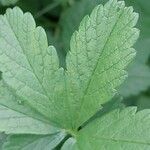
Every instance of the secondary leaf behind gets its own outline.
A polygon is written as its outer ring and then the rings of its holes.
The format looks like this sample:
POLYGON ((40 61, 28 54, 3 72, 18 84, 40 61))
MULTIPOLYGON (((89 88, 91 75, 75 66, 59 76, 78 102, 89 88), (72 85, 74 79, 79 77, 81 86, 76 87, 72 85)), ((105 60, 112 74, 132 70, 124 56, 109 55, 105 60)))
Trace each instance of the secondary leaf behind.
POLYGON ((103 150, 120 150, 124 149, 141 150, 149 150, 150 148, 150 130, 149 126, 150 122, 150 110, 144 110, 137 113, 136 112, 136 108, 132 107, 131 108, 127 108, 122 111, 118 110, 116 110, 108 114, 107 115, 97 119, 90 124, 86 126, 83 130, 80 131, 78 139, 78 145, 80 150, 92 150, 90 149, 98 150, 102 149, 103 150))

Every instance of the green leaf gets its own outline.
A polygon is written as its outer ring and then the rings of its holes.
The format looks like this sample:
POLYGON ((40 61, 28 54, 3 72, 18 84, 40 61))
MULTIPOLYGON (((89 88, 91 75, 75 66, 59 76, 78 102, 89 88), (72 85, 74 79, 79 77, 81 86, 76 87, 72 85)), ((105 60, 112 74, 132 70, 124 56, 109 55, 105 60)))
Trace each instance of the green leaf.
POLYGON ((78 140, 77 141, 80 150, 92 150, 90 149, 98 150, 102 149, 109 150, 120 150, 124 149, 137 150, 149 150, 150 148, 150 127, 149 129, 150 123, 150 110, 144 110, 136 113, 136 108, 132 107, 131 108, 127 108, 122 111, 118 110, 116 110, 108 114, 107 115, 97 119, 88 125, 83 129, 79 132, 78 140))
POLYGON ((65 133, 56 133, 58 134, 50 135, 43 136, 41 135, 13 135, 8 137, 7 140, 3 146, 3 149, 1 150, 51 150, 55 148, 63 139, 65 137, 65 133))
POLYGON ((4 6, 14 5, 18 0, 0 0, 0 3, 4 6))
POLYGON ((58 70, 59 64, 56 52, 53 46, 48 47, 47 42, 47 38, 44 30, 40 27, 36 27, 34 20, 30 13, 24 13, 17 7, 13 9, 8 9, 5 15, 0 17, 0 26, 1 24, 0 32, 0 36, 1 40, 0 45, 0 69, 3 73, 3 79, 7 84, 7 85, 11 87, 16 95, 20 98, 20 101, 24 101, 26 102, 38 111, 44 115, 49 118, 51 112, 57 113, 55 107, 53 100, 56 95, 54 95, 56 88, 57 82, 59 85, 60 74, 62 69, 58 70))
POLYGON ((71 111, 74 111, 73 119, 75 127, 78 127, 96 112, 98 111, 102 104, 111 99, 115 94, 115 89, 123 82, 127 75, 124 69, 132 59, 135 55, 135 50, 131 48, 138 36, 139 32, 136 28, 133 28, 137 22, 138 16, 135 12, 134 14, 132 7, 125 7, 124 2, 118 2, 114 0, 110 0, 104 7, 101 5, 97 6, 93 11, 90 16, 86 16, 81 23, 78 31, 74 33, 71 39, 71 52, 68 53, 66 62, 67 66, 67 72, 71 79, 74 87, 69 88, 71 95, 73 95, 74 91, 79 94, 77 94, 70 99, 76 104, 76 107, 71 107, 71 111), (77 88, 74 86, 77 85, 77 88))
MULTIPOLYGON (((123 83, 120 93, 125 97, 131 96, 132 95, 136 95, 145 90, 150 86, 149 82, 147 82, 147 77, 149 73, 148 68, 146 64, 143 65, 143 61, 145 63, 150 55, 149 46, 150 48, 149 33, 149 22, 145 20, 149 20, 149 12, 148 7, 149 9, 150 4, 148 1, 144 0, 144 2, 141 2, 141 0, 132 1, 130 0, 126 0, 127 5, 132 5, 136 11, 140 13, 140 18, 138 24, 139 29, 143 32, 140 34, 142 37, 136 44, 135 46, 138 51, 136 60, 138 64, 133 65, 128 69, 129 75, 129 80, 128 78, 124 86, 124 84, 123 83), (136 70, 133 68, 137 68, 138 73, 140 72, 141 73, 142 71, 142 78, 139 74, 132 75, 134 70, 136 70), (140 67, 141 66, 139 70, 138 69, 139 61, 141 62, 140 67), (138 83, 138 86, 135 84, 138 83), (144 38, 147 37, 149 37, 148 38, 144 38)), ((60 22, 60 24, 63 30, 62 31, 62 39, 64 44, 64 48, 67 50, 69 49, 68 47, 71 35, 75 29, 77 29, 78 26, 82 18, 85 14, 88 14, 95 5, 100 3, 104 3, 105 0, 92 0, 94 1, 88 0, 82 0, 80 1, 75 3, 72 7, 65 11, 65 12, 62 16, 60 22)))
POLYGON ((42 122, 40 121, 27 116, 19 113, 15 111, 5 108, 7 107, 0 106, 0 124, 0 132, 5 132, 7 134, 48 134, 55 133, 57 128, 56 129, 50 125, 42 122))
POLYGON ((111 99, 116 93, 115 89, 123 82, 127 75, 127 74, 124 70, 126 66, 130 63, 135 54, 135 50, 131 48, 137 39, 140 32, 134 27, 139 16, 133 12, 133 7, 125 7, 124 2, 118 2, 115 0, 111 0, 104 6, 101 5, 97 6, 92 12, 90 16, 86 16, 82 21, 80 25, 79 30, 74 33, 71 39, 70 47, 70 51, 67 56, 66 61, 67 70, 59 68, 59 63, 56 51, 52 46, 48 47, 45 31, 40 27, 36 27, 34 20, 30 13, 23 14, 20 8, 8 9, 5 15, 0 17, 0 69, 3 73, 3 79, 7 84, 21 100, 42 114, 57 125, 68 130, 73 134, 71 130, 75 130, 91 117, 100 109, 101 105, 111 99))
POLYGON ((51 134, 60 131, 58 128, 54 127, 48 122, 47 123, 46 119, 33 109, 28 106, 25 105, 25 102, 22 106, 21 103, 17 98, 10 90, 5 84, 2 80, 0 83, 0 123, 1 121, 0 127, 0 131, 3 131, 8 134, 13 133, 23 133, 42 134, 51 134))
MULTIPOLYGON (((150 7, 150 3, 146 0, 141 1, 141 0, 132 1, 130 0, 126 0, 127 5, 132 5, 137 12, 140 13, 140 18, 138 22, 138 26, 141 31, 142 31, 140 35, 143 37, 137 42, 135 46, 136 50, 138 50, 137 56, 138 64, 133 65, 129 70, 128 68, 129 75, 129 79, 127 79, 126 83, 122 85, 121 91, 120 93, 125 97, 127 97, 131 95, 136 95, 143 91, 147 89, 150 85, 147 81, 147 77, 149 72, 148 69, 147 65, 143 64, 143 62, 147 61, 147 59, 150 55, 150 49, 149 51, 150 43, 149 45, 150 41, 148 38, 150 37, 149 31, 149 13, 150 15, 148 8, 150 7), (140 61, 141 62, 140 66, 141 66, 138 72, 141 72, 143 77, 140 77, 138 74, 134 75, 134 79, 132 73, 135 67, 136 69, 140 61), (141 83, 137 87, 136 83, 141 83), (142 71, 146 70, 143 73, 142 71), (147 38, 144 37, 149 37, 147 38)), ((64 44, 64 48, 68 51, 69 43, 71 35, 75 29, 77 29, 78 26, 81 20, 84 15, 89 13, 94 6, 100 3, 104 3, 105 0, 92 0, 94 1, 88 0, 82 0, 80 1, 75 3, 72 7, 65 11, 61 18, 60 23, 62 29, 62 39, 64 44)))
POLYGON ((46 118, 35 110, 28 105, 27 104, 26 102, 21 101, 21 99, 15 95, 15 92, 9 87, 8 86, 2 79, 0 82, 0 105, 1 105, 10 109, 21 113, 28 116, 48 123, 47 118, 46 118))

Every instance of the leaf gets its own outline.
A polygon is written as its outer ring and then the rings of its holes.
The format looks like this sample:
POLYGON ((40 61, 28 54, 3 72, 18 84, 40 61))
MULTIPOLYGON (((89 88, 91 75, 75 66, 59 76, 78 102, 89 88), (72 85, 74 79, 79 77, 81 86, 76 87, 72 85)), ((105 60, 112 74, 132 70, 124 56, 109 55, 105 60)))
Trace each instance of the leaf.
MULTIPOLYGON (((122 101, 122 99, 118 96, 115 97, 110 101, 103 105, 103 109, 101 110, 95 115, 87 122, 86 122, 83 127, 82 125, 83 130, 84 128, 87 124, 91 122, 95 119, 103 116, 106 114, 112 112, 110 111, 114 111, 114 109, 122 109, 126 107, 121 103, 122 101)), ((76 139, 72 137, 70 137, 63 145, 61 149, 62 150, 79 150, 79 148, 77 144, 76 139)))
POLYGON ((90 16, 86 16, 81 23, 78 31, 74 33, 72 37, 70 46, 71 48, 71 52, 69 52, 66 60, 67 72, 70 77, 73 80, 71 85, 74 86, 74 88, 70 88, 70 93, 73 95, 72 89, 76 90, 77 96, 71 96, 74 97, 70 99, 78 106, 74 108, 71 107, 72 112, 74 110, 75 118, 75 123, 77 127, 79 126, 100 109, 101 105, 112 98, 116 94, 115 89, 123 82, 126 77, 126 73, 124 69, 132 59, 135 55, 135 49, 130 48, 136 40, 138 36, 139 32, 136 28, 133 28, 138 18, 138 14, 134 13, 132 7, 125 7, 123 2, 119 2, 115 1, 109 1, 104 7, 100 5, 94 9, 90 16), (75 88, 75 83, 79 87, 75 88))
MULTIPOLYGON (((135 46, 136 50, 138 50, 136 59, 138 64, 133 65, 128 69, 129 75, 129 77, 126 82, 122 86, 120 93, 125 97, 131 96, 132 95, 136 95, 145 90, 147 90, 150 85, 147 81, 147 77, 149 73, 148 68, 146 64, 143 65, 143 61, 145 63, 150 55, 150 49, 149 51, 150 43, 149 45, 150 42, 148 38, 150 37, 149 30, 149 12, 148 8, 150 7, 149 2, 145 0, 141 2, 140 0, 133 1, 129 0, 125 0, 128 6, 132 5, 137 12, 140 13, 140 17, 138 23, 138 27, 141 31, 140 34, 142 38, 137 42, 135 46), (134 68, 137 68, 138 71, 135 72, 141 73, 142 71, 142 78, 138 74, 132 75, 133 73, 134 68), (141 66, 139 70, 138 69, 139 61, 141 62, 140 67, 141 66), (137 87, 136 83, 140 83, 137 87)), ((104 3, 105 0, 92 0, 94 1, 88 0, 82 0, 78 2, 77 2, 71 7, 67 10, 65 12, 62 16, 60 22, 61 28, 63 29, 62 32, 62 39, 64 44, 64 48, 68 51, 68 47, 71 35, 75 29, 77 29, 78 26, 81 20, 84 15, 89 13, 94 6, 100 3, 104 3)))
POLYGON ((39 114, 34 110, 33 110, 29 107, 26 106, 25 103, 22 105, 19 104, 20 102, 12 93, 3 82, 2 80, 0 83, 0 123, 1 121, 0 127, 0 131, 2 131, 8 134, 13 133, 23 133, 42 134, 52 134, 57 132, 60 131, 58 128, 54 127, 48 122, 39 114))
POLYGON ((40 121, 24 115, 16 112, 16 111, 11 110, 6 108, 7 107, 0 106, 0 124, 0 132, 5 132, 7 134, 49 134, 56 133, 57 129, 48 124, 44 123, 40 121))
POLYGON ((15 93, 11 90, 13 89, 9 88, 7 84, 2 80, 0 82, 0 105, 1 105, 8 108, 9 109, 13 110, 28 116, 42 121, 48 123, 49 123, 46 117, 45 119, 44 116, 39 113, 26 104, 26 102, 21 101, 21 99, 15 95, 15 93))
POLYGON ((135 55, 135 51, 132 47, 139 35, 139 31, 134 27, 138 18, 138 14, 134 13, 132 7, 125 7, 124 2, 118 2, 115 0, 110 0, 105 6, 99 5, 92 11, 91 15, 84 18, 81 23, 78 31, 73 34, 70 45, 71 49, 67 56, 66 61, 67 70, 59 68, 59 63, 56 51, 52 46, 48 47, 45 32, 41 27, 36 27, 33 17, 28 13, 23 14, 20 8, 8 9, 5 15, 0 17, 0 69, 3 73, 3 79, 21 100, 42 114, 57 125, 68 130, 68 132, 73 132, 99 110, 102 104, 111 99, 116 94, 115 89, 123 82, 127 75, 124 69, 130 62, 135 55))
POLYGON ((58 134, 50 135, 41 136, 43 135, 10 135, 7 139, 7 140, 3 146, 3 149, 1 150, 15 150, 13 149, 18 150, 51 150, 55 148, 63 139, 65 137, 65 133, 56 133, 58 134))
POLYGON ((120 150, 124 149, 137 150, 149 150, 150 148, 150 127, 149 129, 150 121, 150 110, 144 110, 136 113, 136 108, 134 107, 130 107, 132 108, 127 108, 122 111, 118 110, 116 110, 108 114, 107 115, 97 119, 88 125, 83 129, 81 130, 77 139, 78 143, 77 141, 80 150, 92 150, 90 149, 98 150, 102 149, 109 150, 120 150))
POLYGON ((18 0, 0 0, 0 3, 4 6, 14 5, 17 1, 18 3, 18 0))
POLYGON ((0 45, 0 69, 3 73, 3 79, 7 85, 11 87, 16 95, 20 98, 20 101, 24 101, 26 102, 38 111, 44 115, 49 118, 49 114, 53 112, 58 114, 54 106, 58 106, 53 104, 54 90, 55 90, 56 82, 59 82, 60 74, 61 70, 58 70, 59 64, 56 52, 53 46, 48 47, 45 32, 40 26, 36 28, 34 20, 30 13, 23 14, 21 10, 17 7, 13 9, 8 9, 5 15, 0 17, 0 26, 1 24, 0 32, 0 36, 1 40, 0 45))

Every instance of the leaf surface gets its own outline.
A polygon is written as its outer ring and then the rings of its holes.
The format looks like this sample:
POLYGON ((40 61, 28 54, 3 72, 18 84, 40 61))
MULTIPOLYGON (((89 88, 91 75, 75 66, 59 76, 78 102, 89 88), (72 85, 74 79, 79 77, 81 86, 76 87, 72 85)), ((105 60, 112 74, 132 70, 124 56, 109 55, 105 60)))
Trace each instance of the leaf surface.
POLYGON ((55 75, 57 68, 58 70, 59 63, 55 49, 52 46, 48 47, 47 38, 44 30, 40 27, 36 27, 34 20, 31 14, 27 13, 23 14, 23 13, 17 6, 13 9, 8 9, 5 15, 0 17, 0 26, 1 24, 0 32, 0 36, 1 40, 0 45, 0 57, 1 61, 0 69, 3 73, 3 79, 9 87, 13 89, 13 91, 20 99, 20 101, 25 102, 48 118, 51 111, 56 112, 54 107, 55 105, 51 106, 49 105, 53 104, 53 100, 54 94, 53 90, 56 85, 57 79, 59 83, 59 74, 55 75))
POLYGON ((57 132, 57 127, 56 129, 50 125, 42 122, 38 120, 32 118, 14 111, 2 106, 0 106, 0 124, 0 132, 5 132, 7 134, 51 134, 57 132))
POLYGON ((133 28, 137 22, 138 16, 137 14, 133 12, 133 7, 125 7, 124 2, 118 2, 115 0, 111 0, 103 6, 101 5, 97 6, 92 12, 90 16, 86 16, 82 21, 80 25, 79 30, 73 34, 70 45, 71 51, 68 53, 66 61, 67 67, 67 73, 72 83, 72 87, 69 88, 72 98, 73 102, 71 102, 77 106, 73 108, 70 110, 75 112, 72 118, 76 118, 74 124, 78 127, 90 117, 97 111, 98 111, 102 104, 111 99, 115 94, 115 89, 123 82, 127 75, 127 74, 124 70, 125 68, 133 58, 135 55, 135 51, 132 47, 136 40, 138 36, 139 32, 136 28, 133 28))
MULTIPOLYGON (((150 85, 148 80, 149 76, 148 78, 149 73, 147 65, 142 62, 146 63, 148 59, 146 59, 150 56, 150 52, 149 47, 150 47, 149 32, 149 12, 148 7, 149 9, 150 4, 149 2, 145 0, 141 2, 140 0, 135 1, 127 0, 125 1, 127 6, 133 6, 136 11, 140 14, 140 17, 138 23, 138 28, 141 30, 140 35, 141 37, 136 44, 135 47, 137 51, 137 54, 135 63, 129 67, 128 71, 129 73, 129 77, 126 82, 122 86, 120 93, 125 97, 131 96, 132 95, 136 95, 142 92, 143 91, 147 90, 150 85), (139 63, 143 63, 141 64, 139 70, 138 67, 139 63), (136 71, 133 75, 134 70, 136 70, 136 71), (137 68, 137 69, 135 69, 133 68, 137 68)), ((69 43, 72 34, 74 30, 76 30, 78 26, 84 15, 89 14, 91 10, 92 9, 93 9, 95 5, 106 2, 106 0, 92 0, 94 1, 88 0, 80 0, 82 1, 77 1, 74 5, 64 12, 64 13, 61 18, 60 23, 62 29, 62 38, 65 50, 68 51, 69 43)))
POLYGON ((18 97, 17 96, 13 90, 9 87, 8 86, 2 79, 0 82, 0 105, 1 105, 8 108, 9 109, 13 110, 28 116, 42 121, 44 122, 48 122, 47 118, 43 118, 45 117, 39 113, 34 109, 28 105, 27 104, 27 103, 23 101, 18 97))
POLYGON ((24 13, 18 8, 8 9, 5 15, 0 17, 0 69, 3 73, 3 79, 6 83, 21 100, 57 125, 68 130, 75 130, 96 113, 102 106, 102 104, 108 101, 115 95, 116 91, 115 89, 123 82, 127 75, 125 68, 131 61, 135 55, 135 50, 131 48, 137 39, 140 32, 134 27, 139 16, 133 12, 133 7, 125 7, 124 2, 118 2, 115 0, 111 0, 104 5, 100 5, 95 8, 90 15, 85 17, 82 21, 79 27, 79 30, 74 33, 71 39, 70 46, 70 51, 67 56, 66 61, 66 70, 59 68, 59 63, 57 54, 55 48, 51 46, 48 47, 45 31, 40 27, 36 27, 34 20, 30 13, 24 13))
POLYGON ((0 81, 0 118, 1 122, 0 127, 0 131, 2 131, 8 134, 16 133, 21 133, 44 134, 52 134, 57 132, 61 130, 51 125, 51 123, 47 121, 47 119, 36 111, 28 106, 24 104, 22 105, 20 101, 13 93, 6 85, 3 81, 0 81))
POLYGON ((3 149, 1 150, 15 150, 13 149, 18 150, 51 150, 55 148, 63 139, 65 136, 65 134, 63 133, 56 133, 58 134, 50 135, 44 135, 46 136, 38 135, 10 135, 7 139, 7 140, 3 146, 3 149))
POLYGON ((149 129, 150 121, 150 110, 144 110, 136 113, 137 109, 133 107, 129 108, 131 107, 124 109, 123 111, 117 110, 114 111, 108 114, 107 115, 97 119, 88 125, 80 131, 78 139, 78 145, 80 150, 92 150, 90 149, 98 150, 102 149, 103 150, 120 150, 124 149, 137 150, 149 150, 150 148, 150 127, 149 129))

